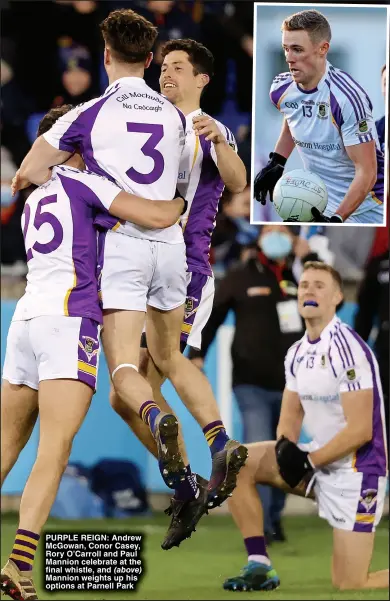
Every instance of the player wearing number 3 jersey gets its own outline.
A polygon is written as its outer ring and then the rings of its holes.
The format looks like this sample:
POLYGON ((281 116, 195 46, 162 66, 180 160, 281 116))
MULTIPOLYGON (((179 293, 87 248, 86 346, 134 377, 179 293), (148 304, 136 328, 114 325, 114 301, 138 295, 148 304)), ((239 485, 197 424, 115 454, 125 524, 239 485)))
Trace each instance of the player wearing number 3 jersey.
MULTIPOLYGON (((164 231, 153 231, 137 227, 130 223, 120 222, 101 239, 103 262, 101 286, 104 314, 103 345, 114 388, 123 403, 145 421, 157 443, 160 470, 165 483, 175 490, 181 499, 191 500, 191 517, 179 541, 188 536, 206 509, 207 491, 199 488, 189 466, 178 447, 178 424, 174 415, 160 410, 153 398, 151 386, 138 372, 140 340, 145 321, 149 352, 156 366, 172 383, 180 396, 195 408, 204 407, 207 433, 211 431, 215 440, 210 493, 214 495, 235 486, 235 476, 246 458, 246 450, 237 442, 229 440, 221 420, 217 404, 208 381, 190 361, 181 355, 179 346, 187 284, 185 243, 179 223, 164 231)), ((115 180, 126 190, 156 199, 174 197, 179 175, 180 161, 185 141, 185 117, 168 100, 148 87, 142 78, 152 59, 151 51, 158 32, 151 23, 130 10, 119 10, 111 13, 100 25, 105 43, 104 62, 109 79, 109 86, 103 96, 81 106, 57 122, 47 134, 36 142, 21 167, 21 175, 36 179, 51 165, 60 163, 79 148, 89 170, 115 180)), ((104 218, 97 222, 106 225, 104 218)))
MULTIPOLYGON (((97 234, 93 221, 100 212, 115 224, 117 218, 132 219, 141 225, 152 227, 171 226, 178 218, 183 208, 183 199, 167 202, 157 202, 132 196, 107 179, 85 171, 81 157, 75 153, 66 164, 53 169, 50 179, 31 194, 26 201, 22 222, 28 265, 26 292, 18 303, 9 329, 3 375, 1 413, 1 483, 12 468, 30 435, 39 411, 41 423, 38 455, 22 497, 19 527, 10 560, 1 574, 1 589, 13 598, 36 598, 31 578, 31 571, 41 529, 46 521, 71 450, 72 441, 87 413, 96 384, 100 347, 99 338, 102 313, 98 295, 97 250, 97 234)), ((49 112, 40 125, 40 132, 47 130, 54 120, 72 107, 64 106, 49 112)))

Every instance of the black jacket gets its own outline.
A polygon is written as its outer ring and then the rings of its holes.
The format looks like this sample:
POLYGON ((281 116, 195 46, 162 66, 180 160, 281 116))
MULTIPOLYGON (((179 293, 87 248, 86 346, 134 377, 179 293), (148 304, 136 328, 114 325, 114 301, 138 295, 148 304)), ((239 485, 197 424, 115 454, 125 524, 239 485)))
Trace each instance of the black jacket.
MULTIPOLYGON (((284 369, 284 358, 289 347, 303 335, 304 329, 303 321, 301 331, 292 333, 282 333, 280 329, 278 315, 276 306, 278 302, 294 299, 297 294, 297 284, 293 274, 291 262, 287 262, 283 268, 268 260, 260 253, 258 258, 253 259, 230 270, 217 288, 210 318, 202 333, 202 351, 191 349, 189 357, 204 357, 220 326, 224 321, 230 309, 235 313, 235 331, 231 350, 233 366, 233 386, 241 384, 252 384, 271 390, 283 390, 285 384, 284 369)), ((311 254, 303 260, 318 260, 317 255, 311 254)))

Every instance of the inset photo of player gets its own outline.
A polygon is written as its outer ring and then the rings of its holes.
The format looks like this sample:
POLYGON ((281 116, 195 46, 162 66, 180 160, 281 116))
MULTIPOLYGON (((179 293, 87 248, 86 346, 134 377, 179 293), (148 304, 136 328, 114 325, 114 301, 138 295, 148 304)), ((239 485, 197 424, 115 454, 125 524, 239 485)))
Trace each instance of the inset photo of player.
POLYGON ((387 72, 389 12, 385 6, 318 4, 271 4, 255 4, 254 27, 254 69, 252 151, 252 189, 251 222, 257 224, 267 222, 311 222, 319 224, 336 224, 381 226, 386 224, 387 156, 388 144, 385 139, 388 99, 387 72))

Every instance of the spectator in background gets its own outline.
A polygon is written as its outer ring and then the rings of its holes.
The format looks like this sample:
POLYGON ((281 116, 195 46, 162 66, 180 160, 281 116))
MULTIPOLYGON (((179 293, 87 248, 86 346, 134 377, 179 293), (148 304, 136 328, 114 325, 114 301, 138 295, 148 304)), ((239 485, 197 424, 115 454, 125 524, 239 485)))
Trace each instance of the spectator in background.
POLYGON ((18 193, 16 197, 12 197, 11 188, 11 183, 17 169, 10 152, 3 146, 1 146, 1 226, 2 230, 1 243, 1 253, 2 275, 11 275, 20 276, 26 274, 26 263, 23 236, 20 225, 20 220, 24 204, 25 191, 18 193))
MULTIPOLYGON (((385 152, 385 114, 383 117, 376 121, 376 126, 379 140, 382 151, 385 152)), ((382 91, 386 104, 386 96, 387 74, 387 68, 384 64, 381 71, 381 83, 382 91)))
POLYGON ((373 228, 377 231, 373 246, 373 251, 367 263, 363 279, 358 294, 358 310, 355 317, 354 329, 366 342, 375 330, 374 349, 378 362, 383 391, 386 416, 386 422, 387 436, 389 436, 389 318, 389 233, 388 228, 373 228))
POLYGON ((88 49, 84 46, 77 44, 69 36, 65 36, 58 39, 59 69, 62 74, 61 78, 62 88, 56 97, 53 102, 53 106, 61 106, 64 104, 69 104, 76 105, 89 100, 95 96, 92 75, 92 66, 91 55, 88 49))
POLYGON ((226 188, 221 198, 219 210, 216 220, 216 225, 211 241, 213 269, 216 277, 220 277, 230 266, 239 261, 242 249, 246 246, 257 240, 258 234, 258 226, 251 225, 249 221, 250 213, 250 188, 248 185, 243 192, 236 194, 231 194, 226 188))
MULTIPOLYGON (((318 260, 317 254, 311 252, 308 242, 297 235, 300 229, 281 225, 264 225, 258 239, 258 250, 256 256, 230 270, 217 287, 211 316, 202 334, 202 351, 191 349, 189 356, 200 368, 217 331, 231 309, 235 315, 235 331, 231 350, 233 366, 233 389, 241 412, 244 430, 244 442, 275 439, 285 381, 284 374, 284 357, 289 347, 303 335, 304 327, 297 306, 297 283, 292 270, 292 264, 296 256, 303 262, 307 260, 318 260)), ((285 537, 281 523, 281 515, 285 500, 284 492, 262 485, 259 491, 263 503, 265 528, 269 540, 283 541, 285 537)))
POLYGON ((360 282, 364 274, 364 269, 372 244, 376 229, 382 228, 365 227, 364 228, 353 226, 341 229, 340 228, 328 227, 325 228, 325 234, 329 240, 329 247, 332 251, 334 255, 334 260, 333 267, 338 270, 344 282, 360 282))

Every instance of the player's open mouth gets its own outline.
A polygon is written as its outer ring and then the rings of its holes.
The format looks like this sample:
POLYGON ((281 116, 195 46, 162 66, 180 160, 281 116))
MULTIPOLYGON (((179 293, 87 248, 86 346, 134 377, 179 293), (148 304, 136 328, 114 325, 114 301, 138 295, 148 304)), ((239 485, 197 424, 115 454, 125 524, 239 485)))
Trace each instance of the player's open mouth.
POLYGON ((177 87, 176 84, 175 84, 171 82, 166 82, 168 83, 164 83, 164 89, 172 89, 177 87))
POLYGON ((299 72, 299 70, 291 68, 290 67, 290 71, 292 75, 297 75, 299 72))
POLYGON ((314 300, 305 300, 303 304, 304 307, 309 306, 317 307, 319 306, 317 302, 314 300))

